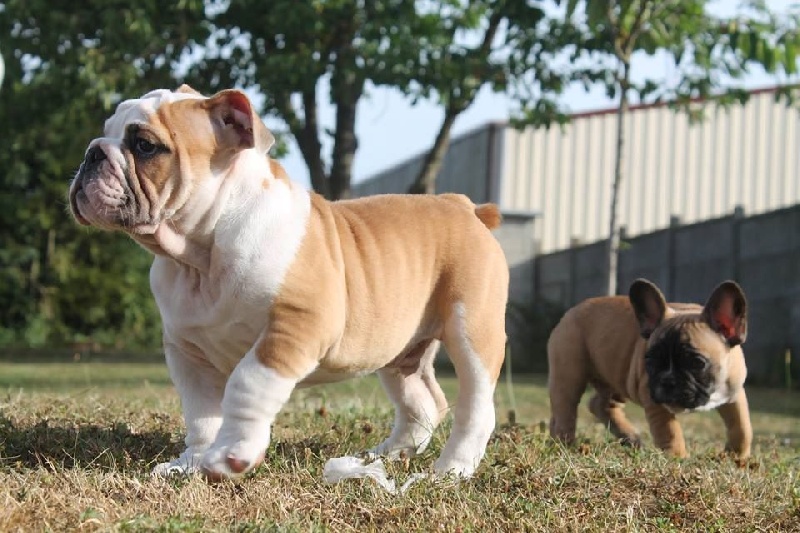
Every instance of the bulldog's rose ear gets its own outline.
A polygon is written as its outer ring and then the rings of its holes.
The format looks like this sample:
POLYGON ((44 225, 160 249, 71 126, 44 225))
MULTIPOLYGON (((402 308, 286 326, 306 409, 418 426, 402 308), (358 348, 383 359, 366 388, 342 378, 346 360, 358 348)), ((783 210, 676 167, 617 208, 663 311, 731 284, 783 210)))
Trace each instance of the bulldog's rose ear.
POLYGON ((629 292, 629 298, 634 310, 639 326, 641 336, 647 340, 665 317, 667 306, 666 300, 660 290, 652 283, 645 279, 638 279, 632 283, 629 292))
POLYGON ((746 340, 747 332, 747 304, 744 292, 738 284, 730 280, 722 283, 714 290, 706 303, 702 313, 704 319, 714 331, 720 333, 731 347, 741 344, 746 340))
POLYGON ((175 92, 179 93, 196 95, 197 96, 203 96, 202 94, 187 84, 182 84, 177 88, 175 92))
POLYGON ((247 96, 239 90, 224 90, 207 99, 204 104, 210 113, 222 145, 237 151, 242 149, 255 148, 261 153, 266 153, 274 143, 274 137, 257 114, 247 96))

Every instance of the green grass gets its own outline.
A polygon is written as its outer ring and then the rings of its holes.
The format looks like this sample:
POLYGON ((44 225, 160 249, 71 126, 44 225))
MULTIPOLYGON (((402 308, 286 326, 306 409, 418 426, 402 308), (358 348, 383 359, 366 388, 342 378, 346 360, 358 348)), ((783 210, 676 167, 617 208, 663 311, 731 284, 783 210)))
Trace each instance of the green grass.
MULTIPOLYGON (((696 413, 681 418, 691 458, 674 460, 653 449, 647 438, 645 448, 634 450, 616 445, 582 406, 579 422, 580 445, 569 450, 551 441, 545 433, 549 411, 544 377, 515 377, 516 425, 508 425, 509 391, 501 380, 496 393, 498 427, 475 478, 461 483, 422 481, 403 496, 389 495, 370 481, 349 480, 333 486, 322 483, 322 468, 327 459, 364 450, 378 443, 391 428, 392 412, 376 379, 369 378, 297 391, 276 422, 265 464, 241 481, 210 484, 199 478, 153 479, 148 474, 153 465, 181 452, 183 431, 179 403, 163 364, 105 363, 0 363, 0 530, 244 531, 289 530, 599 531, 779 531, 800 530, 800 394, 748 388, 755 432, 754 459, 741 466, 720 454, 725 433, 715 413, 696 413)), ((447 424, 436 433, 431 448, 419 458, 387 464, 388 472, 401 483, 411 473, 429 470, 447 435, 447 424)), ((448 398, 455 399, 456 383, 451 376, 440 378, 448 398)), ((643 429, 641 408, 627 407, 632 419, 643 429)))

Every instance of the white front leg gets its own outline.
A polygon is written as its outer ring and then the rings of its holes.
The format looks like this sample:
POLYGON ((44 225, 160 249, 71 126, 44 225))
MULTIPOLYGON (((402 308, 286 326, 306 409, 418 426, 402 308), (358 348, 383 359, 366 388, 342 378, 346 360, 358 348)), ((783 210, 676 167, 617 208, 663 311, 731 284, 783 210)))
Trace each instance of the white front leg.
POLYGON ((181 352, 172 344, 165 345, 166 359, 171 378, 180 396, 187 434, 185 439, 186 449, 179 457, 169 462, 158 464, 151 473, 155 475, 189 474, 199 472, 202 456, 214 440, 222 422, 222 411, 221 406, 226 377, 209 363, 201 358, 191 356, 181 352))
POLYGON ((210 478, 235 477, 243 474, 261 462, 270 440, 270 430, 275 417, 287 401, 298 380, 281 376, 278 372, 264 365, 257 357, 254 350, 250 350, 237 366, 227 382, 222 403, 223 421, 214 443, 208 450, 202 460, 202 469, 210 478))

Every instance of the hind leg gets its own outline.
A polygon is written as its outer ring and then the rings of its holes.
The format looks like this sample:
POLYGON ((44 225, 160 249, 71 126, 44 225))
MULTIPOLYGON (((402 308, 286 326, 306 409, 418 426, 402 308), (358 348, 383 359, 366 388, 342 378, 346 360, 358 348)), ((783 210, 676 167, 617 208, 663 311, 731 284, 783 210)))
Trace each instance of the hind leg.
MULTIPOLYGON (((483 313, 479 316, 466 317, 467 309, 463 304, 456 304, 445 330, 444 342, 457 374, 459 389, 451 434, 434 466, 435 473, 442 475, 450 473, 463 477, 471 477, 484 455, 487 444, 495 425, 495 416, 493 396, 496 382, 503 359, 505 348, 504 316, 499 313, 483 313)), ((478 305, 469 309, 479 309, 478 305)))
POLYGON ((617 398, 609 391, 598 389, 597 393, 593 396, 589 403, 589 409, 599 421, 607 427, 616 438, 620 439, 622 443, 628 445, 639 446, 641 442, 638 432, 625 415, 624 410, 625 403, 621 399, 617 398))
POLYGON ((425 450, 430 440, 433 432, 446 413, 448 407, 446 399, 435 377, 433 364, 440 342, 432 340, 423 348, 424 352, 415 367, 402 366, 385 368, 378 371, 379 378, 387 394, 395 406, 395 418, 392 432, 387 439, 371 451, 376 454, 396 458, 402 455, 410 457, 425 450))

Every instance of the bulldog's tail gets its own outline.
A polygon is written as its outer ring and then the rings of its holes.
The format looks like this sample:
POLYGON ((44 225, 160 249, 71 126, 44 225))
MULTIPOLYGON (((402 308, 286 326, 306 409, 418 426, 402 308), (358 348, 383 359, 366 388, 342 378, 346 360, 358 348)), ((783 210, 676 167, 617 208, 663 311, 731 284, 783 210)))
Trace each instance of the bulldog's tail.
POLYGON ((488 229, 493 230, 500 226, 502 220, 502 216, 498 207, 496 204, 486 203, 486 204, 475 205, 475 214, 488 229))

